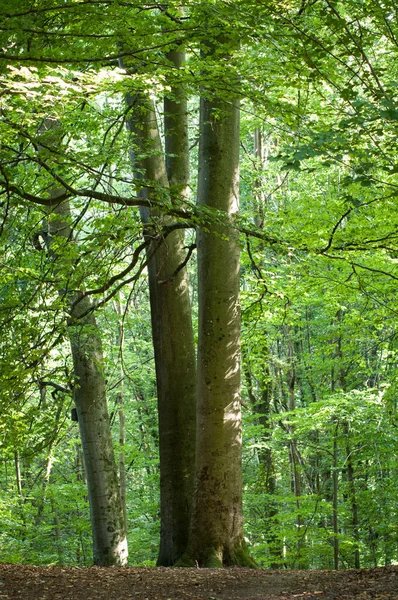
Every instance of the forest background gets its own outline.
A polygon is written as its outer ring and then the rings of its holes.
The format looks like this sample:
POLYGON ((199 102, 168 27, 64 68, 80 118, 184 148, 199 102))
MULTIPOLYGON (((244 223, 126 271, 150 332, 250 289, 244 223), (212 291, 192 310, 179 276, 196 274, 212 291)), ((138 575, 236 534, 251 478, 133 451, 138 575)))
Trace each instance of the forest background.
MULTIPOLYGON (((192 318, 195 346, 204 330, 198 304, 227 285, 223 277, 236 269, 236 246, 240 248, 242 459, 242 481, 245 539, 258 565, 285 568, 341 568, 392 564, 398 560, 396 296, 397 268, 397 65, 398 39, 396 2, 389 1, 229 2, 213 1, 158 4, 132 1, 86 0, 75 2, 11 0, 0 8, 1 147, 0 166, 2 270, 0 275, 1 447, 1 561, 43 564, 106 564, 106 530, 119 533, 111 542, 126 554, 125 527, 131 565, 152 565, 182 551, 164 549, 187 515, 168 515, 167 507, 182 500, 180 483, 167 489, 178 464, 195 476, 192 442, 187 435, 195 393, 195 376, 183 329, 192 318), (206 203, 206 180, 214 181, 218 197, 237 187, 236 142, 239 147, 240 211, 206 203), (184 371, 162 350, 171 338, 186 350, 184 371), (205 261, 203 248, 212 238, 222 261, 213 272, 205 261), (178 286, 189 290, 190 304, 172 316, 178 286), (168 449, 161 431, 172 426, 176 445, 168 449), (184 414, 171 424, 167 420, 189 395, 184 414), (212 164, 211 147, 217 142, 220 153, 212 164), (102 512, 109 509, 115 519, 111 527, 102 512), (240 102, 240 135, 237 131, 237 98, 240 102), (159 466, 159 443, 163 445, 163 468, 159 466), (95 493, 108 497, 106 508, 95 493)), ((234 454, 228 478, 239 487, 239 456, 234 454)), ((212 360, 223 367, 230 357, 215 354, 212 360)), ((236 309, 225 328, 240 320, 236 309)))

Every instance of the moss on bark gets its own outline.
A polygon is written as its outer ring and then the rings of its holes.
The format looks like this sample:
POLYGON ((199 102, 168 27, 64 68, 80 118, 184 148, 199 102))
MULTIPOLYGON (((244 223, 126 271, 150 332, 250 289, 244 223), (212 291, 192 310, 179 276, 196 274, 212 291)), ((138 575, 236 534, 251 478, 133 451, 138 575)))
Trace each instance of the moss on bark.
POLYGON ((231 566, 233 565, 243 567, 253 568, 255 569, 259 568, 257 564, 251 556, 248 548, 246 543, 243 541, 239 547, 233 552, 231 559, 231 566))
POLYGON ((198 566, 202 568, 220 568, 237 566, 257 569, 258 566, 251 556, 246 543, 243 540, 231 553, 231 549, 208 548, 196 556, 187 551, 174 565, 176 567, 193 567, 198 566))

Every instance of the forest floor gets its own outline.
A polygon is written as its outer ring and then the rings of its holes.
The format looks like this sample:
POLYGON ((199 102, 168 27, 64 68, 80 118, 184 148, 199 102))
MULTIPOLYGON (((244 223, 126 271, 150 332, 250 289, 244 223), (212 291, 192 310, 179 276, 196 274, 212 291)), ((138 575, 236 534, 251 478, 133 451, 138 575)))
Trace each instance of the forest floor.
POLYGON ((398 567, 393 567, 340 571, 281 571, 238 569, 189 569, 112 567, 108 568, 41 567, 3 564, 0 568, 0 599, 47 600, 242 600, 352 600, 398 600, 398 567))

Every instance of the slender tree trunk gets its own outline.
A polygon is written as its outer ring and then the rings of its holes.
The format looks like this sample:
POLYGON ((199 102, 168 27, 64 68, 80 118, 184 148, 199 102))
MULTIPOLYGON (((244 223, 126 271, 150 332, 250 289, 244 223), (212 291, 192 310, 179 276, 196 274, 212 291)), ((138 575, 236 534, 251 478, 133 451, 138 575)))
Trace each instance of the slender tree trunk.
MULTIPOLYGON (((37 514, 35 520, 35 524, 37 527, 40 526, 42 519, 46 501, 48 486, 49 486, 51 473, 54 461, 54 454, 55 436, 49 446, 48 451, 47 458, 45 462, 45 467, 43 483, 42 488, 42 495, 38 503, 37 514)), ((59 404, 55 418, 54 423, 55 428, 59 427, 58 426, 59 422, 63 408, 63 404, 59 404)))
MULTIPOLYGON (((180 205, 187 198, 190 176, 189 153, 188 124, 188 113, 186 91, 183 86, 171 86, 171 97, 164 97, 164 121, 165 149, 166 171, 172 200, 180 205)), ((181 49, 175 49, 168 53, 167 57, 177 69, 183 67, 185 60, 185 52, 181 49)))
MULTIPOLYGON (((352 459, 352 453, 349 440, 349 426, 347 422, 343 422, 343 430, 346 441, 346 452, 347 478, 351 511, 352 534, 355 541, 354 556, 354 567, 360 569, 359 539, 358 504, 357 505, 354 471, 352 459)), ((337 337, 336 348, 336 357, 338 361, 338 384, 341 390, 346 391, 346 375, 343 360, 342 339, 341 334, 337 337)), ((343 320, 343 314, 341 309, 336 314, 337 322, 340 327, 343 320)))
MULTIPOLYGON (((93 549, 94 563, 99 566, 123 565, 127 563, 128 556, 126 532, 124 527, 116 465, 113 447, 107 405, 103 355, 100 332, 93 314, 90 299, 77 292, 71 292, 66 298, 69 315, 67 323, 73 362, 75 382, 74 389, 74 400, 76 408, 82 445, 87 483, 93 541, 93 549)), ((63 190, 53 188, 50 195, 54 202, 48 212, 51 217, 48 222, 48 246, 55 262, 62 260, 62 244, 67 245, 75 242, 71 226, 71 214, 69 200, 57 203, 56 199, 63 190), (57 253, 52 251, 52 240, 55 236, 62 241, 61 248, 57 253)), ((46 136, 46 142, 54 145, 59 143, 59 123, 54 119, 47 118, 41 128, 41 135, 46 136)))
MULTIPOLYGON (((300 463, 301 459, 299 451, 297 447, 297 441, 294 435, 294 426, 290 426, 291 438, 289 444, 289 450, 291 470, 291 485, 292 491, 296 499, 297 517, 297 531, 298 535, 296 561, 297 559, 299 568, 305 568, 306 565, 303 561, 303 548, 305 544, 303 521, 301 510, 302 482, 300 463)), ((289 368, 287 375, 288 399, 288 410, 293 412, 296 408, 296 383, 297 379, 296 368, 296 355, 294 342, 292 338, 292 333, 289 327, 286 327, 286 340, 288 352, 289 368)))
POLYGON ((74 465, 76 477, 76 481, 83 482, 87 486, 87 481, 86 476, 83 455, 82 448, 79 442, 75 447, 75 460, 74 465))
MULTIPOLYGON (((74 469, 76 477, 76 481, 84 483, 87 487, 87 482, 86 478, 82 448, 80 443, 75 444, 75 454, 74 469)), ((84 556, 84 547, 82 535, 81 530, 78 536, 76 542, 75 560, 78 565, 81 563, 82 553, 84 556)), ((79 510, 78 517, 81 518, 82 516, 82 511, 79 510)), ((86 500, 88 501, 88 497, 86 500)))
POLYGON ((19 497, 23 502, 24 498, 22 483, 21 470, 20 463, 19 454, 18 450, 14 450, 14 457, 15 475, 17 491, 19 497))
POLYGON ((346 455, 347 475, 347 479, 351 509, 351 520, 353 537, 355 541, 354 556, 354 568, 359 569, 360 568, 359 537, 359 530, 358 509, 355 476, 352 458, 352 451, 349 438, 349 427, 347 423, 344 423, 343 427, 346 441, 346 455))
POLYGON ((84 462, 87 481, 93 540, 94 564, 101 566, 123 565, 127 563, 128 554, 126 534, 120 498, 120 494, 106 399, 106 384, 103 371, 103 358, 101 340, 94 316, 90 314, 82 318, 78 318, 91 308, 90 301, 85 298, 71 310, 69 326, 69 335, 72 352, 75 378, 74 397, 82 443, 84 462))
MULTIPOLYGON (((335 424, 333 435, 333 462, 331 471, 332 477, 332 501, 333 511, 332 516, 333 538, 333 553, 334 569, 339 570, 339 523, 338 500, 338 443, 337 438, 339 426, 338 420, 332 419, 335 424)), ((334 393, 336 388, 335 371, 334 367, 332 364, 331 375, 331 392, 334 393)))
POLYGON ((265 495, 266 500, 264 506, 265 538, 268 545, 271 563, 269 568, 276 569, 280 568, 283 561, 283 551, 281 541, 276 532, 276 527, 275 523, 278 512, 277 505, 274 497, 276 489, 276 483, 274 461, 272 449, 270 446, 270 440, 272 435, 271 414, 272 384, 270 370, 267 363, 268 357, 268 350, 264 354, 265 366, 265 371, 259 383, 260 400, 258 400, 254 392, 251 374, 249 364, 244 360, 244 370, 246 378, 249 397, 253 408, 254 413, 258 415, 258 421, 262 428, 261 443, 263 447, 258 450, 259 466, 259 492, 265 495))
POLYGON ((15 474, 16 486, 18 497, 18 506, 22 524, 23 526, 22 541, 26 538, 27 523, 26 521, 24 505, 25 505, 25 497, 22 480, 21 467, 21 463, 18 449, 14 449, 14 460, 15 474))
MULTIPOLYGON (((157 565, 168 566, 174 564, 181 556, 187 546, 193 484, 195 441, 196 366, 187 269, 183 265, 187 254, 183 234, 177 230, 167 236, 148 265, 152 329, 155 357, 159 422, 161 526, 160 546, 157 565)), ((165 101, 165 134, 167 154, 167 169, 162 147, 154 105, 145 93, 126 98, 131 110, 128 123, 137 152, 132 157, 133 168, 140 170, 143 175, 142 195, 150 196, 163 195, 176 203, 184 203, 188 183, 189 167, 186 103, 184 90, 176 89, 172 100, 165 101)), ((158 228, 173 223, 172 219, 142 208, 141 213, 147 239, 153 238, 158 228)), ((182 53, 176 51, 168 56, 178 65, 183 59, 182 53)), ((150 243, 147 252, 152 255, 153 249, 150 243)))
POLYGON ((196 474, 189 545, 180 565, 200 564, 198 566, 213 567, 235 564, 255 566, 246 550, 243 535, 241 461, 240 349, 240 320, 239 297, 240 255, 238 240, 231 227, 238 210, 239 105, 236 100, 229 102, 202 98, 200 109, 200 129, 198 199, 199 205, 223 212, 217 225, 210 225, 208 233, 202 226, 198 228, 198 291, 199 313, 198 370, 198 392, 196 474))
POLYGON ((56 548, 58 559, 58 565, 63 565, 63 553, 62 542, 61 527, 56 508, 55 503, 53 498, 51 496, 50 504, 51 502, 51 509, 53 518, 53 522, 54 534, 56 548))
POLYGON ((119 471, 120 493, 124 525, 126 533, 128 529, 127 512, 127 489, 126 472, 125 455, 126 433, 126 422, 124 404, 124 400, 123 389, 119 395, 118 403, 119 425, 119 471))
POLYGON ((338 533, 339 535, 338 518, 338 447, 337 443, 338 423, 336 423, 333 436, 333 463, 332 476, 333 490, 332 497, 333 511, 332 515, 333 535, 333 551, 334 569, 339 570, 339 540, 338 533))
POLYGON ((254 217, 256 226, 261 228, 264 224, 265 198, 264 198, 262 173, 265 161, 264 159, 263 136, 260 128, 256 128, 254 132, 254 152, 256 175, 253 186, 253 191, 255 203, 255 217, 254 217))
MULTIPOLYGON (((265 536, 268 546, 271 562, 270 566, 274 569, 279 568, 283 560, 283 550, 281 541, 276 533, 275 520, 278 513, 277 506, 274 498, 276 487, 273 453, 269 443, 272 434, 271 413, 271 404, 273 388, 269 364, 269 352, 267 340, 268 332, 264 331, 264 342, 261 349, 263 357, 264 369, 257 379, 258 398, 254 390, 252 374, 250 368, 250 360, 249 353, 243 356, 243 367, 249 397, 254 413, 258 415, 258 421, 262 428, 261 438, 262 446, 258 451, 259 467, 259 492, 265 495, 264 512, 265 536)), ((263 227, 264 221, 265 198, 264 198, 262 173, 266 159, 264 151, 263 137, 261 129, 256 128, 254 134, 254 150, 255 172, 253 184, 253 195, 255 203, 254 221, 257 227, 263 227)), ((257 266, 250 253, 252 265, 258 272, 262 267, 257 266)), ((266 255, 266 249, 262 243, 257 248, 266 255)))
MULTIPOLYGON (((127 490, 125 456, 126 432, 126 424, 124 404, 124 377, 123 366, 121 362, 120 369, 120 390, 117 397, 117 403, 119 422, 119 472, 120 494, 123 516, 125 530, 127 531, 127 511, 126 496, 127 490)), ((123 314, 122 305, 119 299, 115 306, 115 311, 119 318, 118 327, 118 332, 117 341, 120 355, 122 355, 124 343, 123 314)))

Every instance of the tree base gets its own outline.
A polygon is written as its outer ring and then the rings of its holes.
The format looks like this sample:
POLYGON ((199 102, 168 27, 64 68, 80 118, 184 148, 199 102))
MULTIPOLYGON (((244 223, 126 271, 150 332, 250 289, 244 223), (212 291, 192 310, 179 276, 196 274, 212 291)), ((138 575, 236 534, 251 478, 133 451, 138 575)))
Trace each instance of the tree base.
POLYGON ((258 569, 259 567, 251 556, 248 547, 244 541, 239 548, 233 553, 232 560, 232 565, 249 568, 258 569))
POLYGON ((220 568, 236 566, 257 569, 258 566, 251 556, 245 542, 242 542, 232 553, 231 550, 210 548, 205 551, 199 552, 197 558, 194 554, 187 551, 174 565, 176 567, 189 567, 212 568, 220 568))

